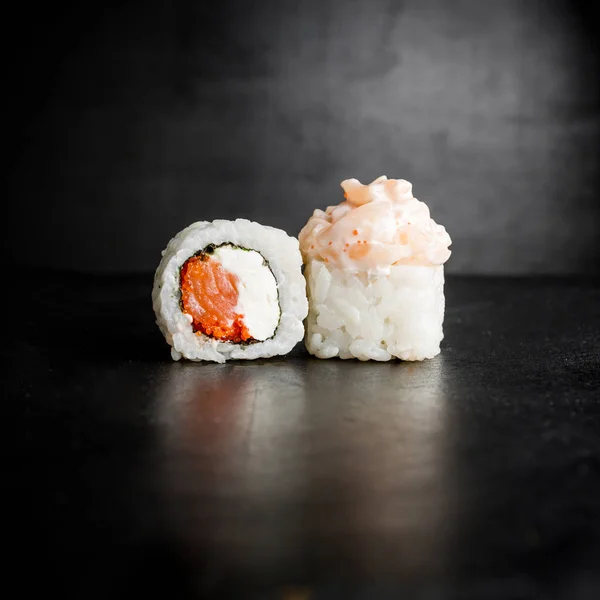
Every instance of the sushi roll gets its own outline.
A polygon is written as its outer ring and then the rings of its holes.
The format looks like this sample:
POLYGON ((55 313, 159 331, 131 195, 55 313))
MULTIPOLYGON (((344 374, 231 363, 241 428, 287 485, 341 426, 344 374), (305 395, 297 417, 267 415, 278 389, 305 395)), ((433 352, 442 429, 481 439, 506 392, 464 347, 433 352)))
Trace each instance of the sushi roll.
POLYGON ((440 343, 443 338, 444 300, 444 264, 450 256, 451 239, 443 226, 437 224, 431 219, 428 207, 413 196, 411 183, 405 180, 388 180, 384 175, 365 186, 354 178, 341 182, 345 200, 338 205, 315 211, 298 236, 304 262, 309 304, 305 341, 308 351, 316 357, 386 361, 396 358, 411 361, 432 358, 440 352, 440 343))
POLYGON ((221 220, 194 223, 177 234, 167 245, 155 274, 152 298, 158 326, 171 347, 172 358, 178 361, 181 357, 194 361, 206 360, 222 363, 229 359, 254 359, 288 353, 304 335, 303 321, 308 311, 304 279, 301 271, 302 261, 297 240, 280 230, 243 219, 232 221, 221 220))

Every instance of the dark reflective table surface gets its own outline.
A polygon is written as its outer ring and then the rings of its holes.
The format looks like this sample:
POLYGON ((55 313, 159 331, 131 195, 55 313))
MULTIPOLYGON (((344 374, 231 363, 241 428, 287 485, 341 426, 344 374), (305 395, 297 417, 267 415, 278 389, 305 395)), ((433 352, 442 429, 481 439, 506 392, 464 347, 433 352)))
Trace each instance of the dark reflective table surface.
POLYGON ((372 598, 539 598, 584 599, 600 597, 600 281, 575 279, 448 278, 443 354, 423 363, 368 363, 310 358, 300 345, 289 357, 221 365, 174 362, 154 323, 150 300, 151 276, 119 277, 22 272, 14 276, 20 299, 7 322, 3 358, 5 470, 2 479, 7 526, 4 542, 11 554, 11 569, 23 594, 44 589, 75 598, 167 597, 172 598, 275 598, 289 600, 372 598))

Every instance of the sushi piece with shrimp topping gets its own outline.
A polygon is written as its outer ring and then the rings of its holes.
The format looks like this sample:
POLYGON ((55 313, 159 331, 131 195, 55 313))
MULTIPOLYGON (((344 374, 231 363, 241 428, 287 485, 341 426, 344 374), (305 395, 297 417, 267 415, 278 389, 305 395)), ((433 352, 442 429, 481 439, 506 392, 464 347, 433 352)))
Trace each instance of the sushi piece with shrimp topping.
POLYGON ((387 361, 396 358, 413 361, 431 358, 440 353, 440 343, 443 338, 444 299, 444 264, 450 256, 451 239, 443 226, 437 224, 431 219, 428 207, 413 196, 411 184, 405 180, 389 180, 383 175, 367 186, 352 178, 342 182, 345 200, 324 210, 316 209, 298 236, 305 266, 309 304, 305 341, 308 351, 320 358, 333 358, 387 361))

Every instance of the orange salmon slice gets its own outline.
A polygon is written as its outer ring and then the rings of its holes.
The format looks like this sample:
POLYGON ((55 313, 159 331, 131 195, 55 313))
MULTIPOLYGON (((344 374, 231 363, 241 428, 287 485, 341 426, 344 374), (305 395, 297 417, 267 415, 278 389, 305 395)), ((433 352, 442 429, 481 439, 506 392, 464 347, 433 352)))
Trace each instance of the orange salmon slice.
POLYGON ((218 340, 238 343, 254 340, 243 321, 245 316, 236 312, 239 297, 238 286, 239 278, 234 274, 226 270, 219 261, 215 260, 206 253, 202 253, 189 258, 181 268, 180 277, 181 300, 183 312, 192 317, 192 325, 194 332, 208 336, 218 340))

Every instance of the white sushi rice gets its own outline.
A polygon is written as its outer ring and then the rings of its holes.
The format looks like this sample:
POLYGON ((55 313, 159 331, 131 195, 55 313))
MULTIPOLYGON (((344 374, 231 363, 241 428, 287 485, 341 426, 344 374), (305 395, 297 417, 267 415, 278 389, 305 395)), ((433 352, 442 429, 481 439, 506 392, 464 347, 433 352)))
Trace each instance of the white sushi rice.
POLYGON ((184 358, 195 361, 208 360, 222 363, 229 359, 253 359, 286 354, 304 337, 303 323, 308 311, 305 280, 301 272, 302 261, 297 240, 287 235, 284 231, 243 219, 232 221, 221 220, 194 223, 177 234, 167 245, 155 274, 152 298, 158 326, 172 348, 171 353, 173 360, 184 358), (192 256, 210 245, 219 246, 227 244, 255 251, 250 253, 241 251, 244 255, 229 252, 226 246, 216 249, 217 257, 224 267, 240 277, 240 307, 249 312, 247 326, 257 334, 259 339, 269 334, 276 317, 277 321, 273 335, 265 340, 249 344, 220 341, 192 330, 192 317, 182 312, 180 304, 180 267, 192 256), (262 257, 268 262, 267 272, 262 267, 262 257), (276 305, 273 296, 276 290, 276 305))
POLYGON ((324 359, 338 356, 343 359, 350 359, 387 361, 395 358, 410 361, 432 358, 440 352, 440 343, 443 338, 444 298, 444 265, 431 266, 396 265, 380 272, 354 271, 330 266, 319 260, 310 260, 305 269, 310 307, 308 316, 305 343, 310 353, 324 359))

